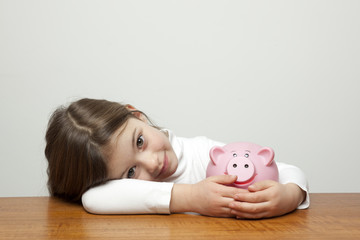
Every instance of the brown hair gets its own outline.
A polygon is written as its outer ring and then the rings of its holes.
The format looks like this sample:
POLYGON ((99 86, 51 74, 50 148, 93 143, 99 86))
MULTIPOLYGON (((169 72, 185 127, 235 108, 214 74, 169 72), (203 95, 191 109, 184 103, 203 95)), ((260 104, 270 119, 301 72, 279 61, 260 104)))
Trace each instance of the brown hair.
POLYGON ((69 201, 80 202, 82 194, 91 187, 101 184, 107 181, 107 176, 106 157, 102 150, 104 150, 112 135, 118 129, 130 118, 135 116, 122 104, 105 100, 87 99, 81 99, 65 107, 61 106, 54 112, 50 118, 46 134, 46 143, 45 154, 48 161, 48 188, 51 195, 62 198, 69 201))

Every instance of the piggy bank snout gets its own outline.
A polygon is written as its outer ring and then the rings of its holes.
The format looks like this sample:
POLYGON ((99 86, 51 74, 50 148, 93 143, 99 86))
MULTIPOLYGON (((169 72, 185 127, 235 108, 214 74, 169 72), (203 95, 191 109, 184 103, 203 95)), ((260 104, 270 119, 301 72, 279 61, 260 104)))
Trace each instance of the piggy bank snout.
POLYGON ((237 177, 237 181, 240 182, 244 182, 250 179, 254 176, 255 172, 255 167, 253 163, 248 159, 246 158, 235 158, 231 160, 230 160, 227 166, 227 173, 230 175, 236 175, 237 177))

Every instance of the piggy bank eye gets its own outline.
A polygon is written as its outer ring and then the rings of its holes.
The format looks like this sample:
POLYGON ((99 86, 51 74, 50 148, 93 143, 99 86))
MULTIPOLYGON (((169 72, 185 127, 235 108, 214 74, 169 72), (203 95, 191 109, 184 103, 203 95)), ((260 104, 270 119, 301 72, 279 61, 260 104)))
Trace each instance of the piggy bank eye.
POLYGON ((233 157, 237 157, 237 154, 235 153, 233 153, 233 157))
POLYGON ((243 156, 246 158, 250 157, 249 156, 249 154, 247 153, 243 156))

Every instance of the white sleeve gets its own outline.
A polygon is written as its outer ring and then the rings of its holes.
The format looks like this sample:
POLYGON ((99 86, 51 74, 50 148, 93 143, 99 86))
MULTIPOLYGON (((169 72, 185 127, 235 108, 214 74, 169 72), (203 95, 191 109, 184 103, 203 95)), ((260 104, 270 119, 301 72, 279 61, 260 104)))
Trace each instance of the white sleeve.
POLYGON ((309 189, 307 180, 305 175, 302 171, 302 170, 295 166, 279 162, 277 162, 277 164, 279 172, 279 182, 283 184, 289 183, 293 183, 298 185, 300 188, 306 192, 306 198, 298 207, 298 209, 304 209, 308 208, 310 204, 309 189))
POLYGON ((112 180, 102 185, 90 189, 82 195, 82 204, 86 211, 96 214, 170 214, 170 202, 173 183, 167 182, 156 182, 131 179, 123 179, 119 180, 112 180))

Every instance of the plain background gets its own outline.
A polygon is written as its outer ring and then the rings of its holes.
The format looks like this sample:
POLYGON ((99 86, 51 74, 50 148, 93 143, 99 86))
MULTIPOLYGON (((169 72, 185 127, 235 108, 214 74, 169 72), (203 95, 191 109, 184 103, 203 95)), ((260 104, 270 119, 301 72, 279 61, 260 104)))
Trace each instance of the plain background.
POLYGON ((149 115, 158 125, 172 129, 178 136, 189 137, 203 135, 222 142, 249 141, 274 148, 277 160, 299 166, 307 174, 311 192, 360 192, 360 146, 360 1, 333 0, 289 1, 222 1, 204 0, 158 1, 138 0, 121 1, 63 0, 59 1, 37 0, 0 0, 0 112, 1 116, 0 133, 0 196, 39 196, 48 194, 46 186, 47 181, 44 137, 49 117, 58 106, 83 97, 97 98, 132 104, 149 115))

